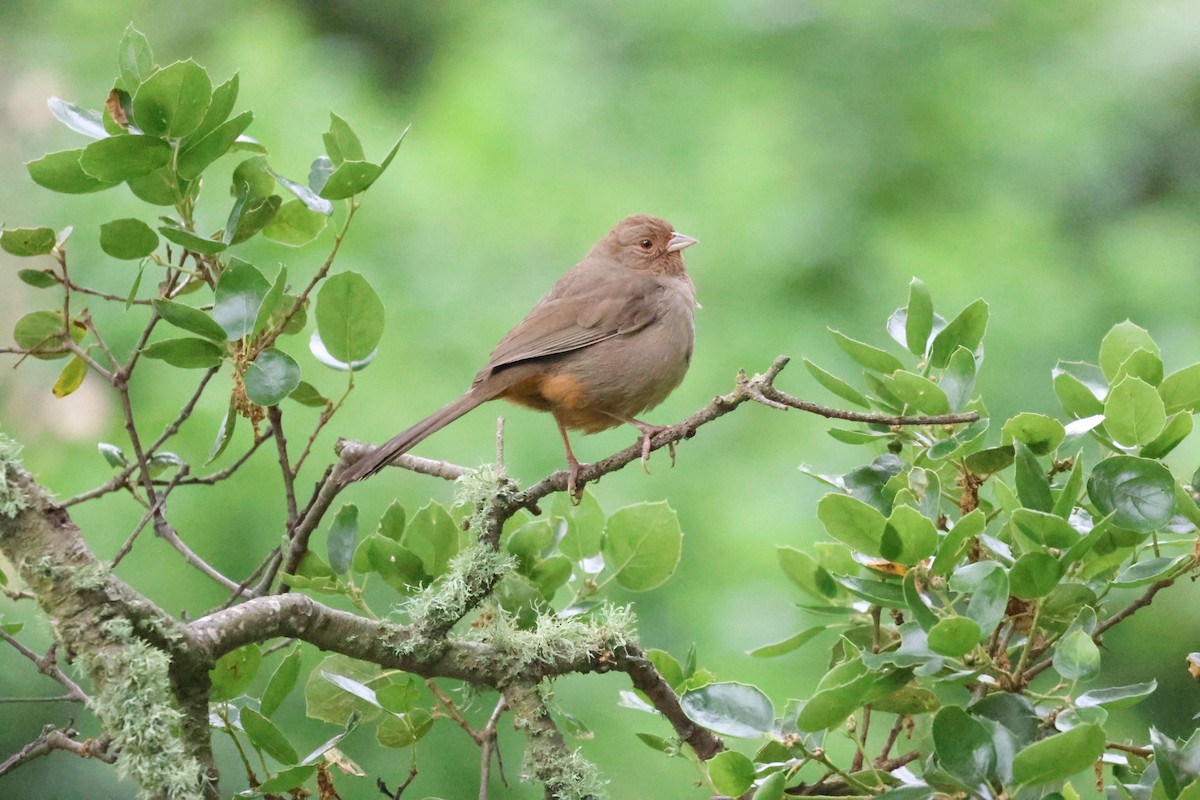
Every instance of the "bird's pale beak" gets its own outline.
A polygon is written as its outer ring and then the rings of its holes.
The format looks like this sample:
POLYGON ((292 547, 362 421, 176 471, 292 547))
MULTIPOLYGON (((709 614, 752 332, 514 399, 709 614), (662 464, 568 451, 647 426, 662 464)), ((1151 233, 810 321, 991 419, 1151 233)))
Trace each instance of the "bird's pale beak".
POLYGON ((673 252, 680 251, 692 245, 697 243, 698 240, 689 236, 674 231, 668 243, 667 252, 673 252))

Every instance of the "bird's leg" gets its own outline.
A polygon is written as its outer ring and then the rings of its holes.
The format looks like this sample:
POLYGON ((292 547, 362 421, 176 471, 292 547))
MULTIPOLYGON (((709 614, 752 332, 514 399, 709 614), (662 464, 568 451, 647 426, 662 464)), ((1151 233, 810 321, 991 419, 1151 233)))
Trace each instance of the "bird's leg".
POLYGON ((579 471, 582 465, 576 458, 573 453, 566 428, 556 416, 555 418, 564 444, 569 468, 567 487, 569 496, 573 504, 578 505, 582 498, 582 486, 577 486, 577 482, 579 471))
MULTIPOLYGON (((642 448, 641 463, 645 472, 649 475, 648 462, 651 450, 651 441, 652 437, 668 429, 671 426, 656 425, 632 418, 618 417, 614 415, 609 415, 619 420, 635 427, 642 433, 641 442, 642 448)), ((672 469, 675 465, 676 457, 675 444, 672 440, 668 445, 672 469)))

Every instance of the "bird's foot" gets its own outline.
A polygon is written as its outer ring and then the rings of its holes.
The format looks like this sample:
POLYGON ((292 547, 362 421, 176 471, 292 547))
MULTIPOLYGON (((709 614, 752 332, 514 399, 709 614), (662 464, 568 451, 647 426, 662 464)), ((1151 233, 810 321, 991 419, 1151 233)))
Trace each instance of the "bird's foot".
POLYGON ((569 468, 568 472, 567 487, 568 495, 573 505, 579 505, 582 499, 585 484, 579 484, 578 481, 579 472, 582 466, 579 461, 569 454, 568 462, 569 468))
MULTIPOLYGON (((636 425, 642 433, 642 444, 641 463, 645 472, 651 474, 648 468, 648 463, 651 450, 651 439, 656 435, 666 430, 670 426, 657 426, 644 423, 636 425)), ((675 445, 673 441, 668 443, 668 447, 671 459, 671 466, 674 467, 676 458, 675 445)))

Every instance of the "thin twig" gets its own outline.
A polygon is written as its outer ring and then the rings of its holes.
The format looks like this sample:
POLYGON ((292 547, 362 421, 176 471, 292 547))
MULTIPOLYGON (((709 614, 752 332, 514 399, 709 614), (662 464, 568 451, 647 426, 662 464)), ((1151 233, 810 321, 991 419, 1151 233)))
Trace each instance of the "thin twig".
POLYGON ((154 506, 146 511, 128 538, 114 557, 109 568, 114 570, 131 550, 137 537, 154 516, 159 513, 166 502, 167 497, 189 470, 188 465, 184 464, 176 472, 176 473, 165 487, 154 506))
POLYGON ((64 750, 85 758, 96 758, 107 763, 115 763, 117 757, 109 751, 111 740, 106 736, 96 739, 77 740, 78 733, 70 728, 61 729, 53 725, 45 725, 37 738, 0 764, 0 778, 25 763, 56 750, 64 750))
POLYGON ((45 656, 39 656, 6 632, 0 629, 0 639, 8 643, 26 658, 33 662, 41 673, 55 680, 67 689, 68 693, 61 698, 48 698, 52 699, 63 699, 75 702, 88 702, 89 698, 82 688, 64 673, 57 665, 56 653, 57 645, 53 645, 45 656))
POLYGON ((289 529, 294 526, 298 518, 298 512, 294 482, 295 475, 289 462, 287 443, 282 424, 282 411, 278 405, 268 406, 267 411, 277 448, 279 463, 284 485, 287 513, 287 525, 289 529))

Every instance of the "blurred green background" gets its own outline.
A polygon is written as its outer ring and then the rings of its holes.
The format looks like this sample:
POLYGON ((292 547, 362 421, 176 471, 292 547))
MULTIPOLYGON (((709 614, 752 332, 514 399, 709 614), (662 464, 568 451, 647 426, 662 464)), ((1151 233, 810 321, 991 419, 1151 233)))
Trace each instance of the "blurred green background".
MULTIPOLYGON (((992 304, 980 390, 998 420, 1023 409, 1058 414, 1049 374, 1057 358, 1094 360, 1102 333, 1127 317, 1148 328, 1162 346, 1168 371, 1198 360, 1197 278, 1200 239, 1200 6, 1181 0, 1105 2, 719 2, 296 2, 9 0, 0 6, 0 222, 10 226, 73 226, 71 273, 86 284, 124 295, 134 268, 100 254, 97 225, 115 217, 155 215, 123 189, 81 197, 54 196, 31 183, 22 162, 82 143, 47 113, 50 94, 98 108, 116 76, 115 47, 129 20, 150 37, 159 64, 194 56, 218 82, 240 70, 239 108, 256 112, 250 134, 266 145, 277 171, 304 177, 333 109, 352 123, 376 161, 406 125, 414 125, 393 166, 367 196, 336 268, 362 271, 385 298, 389 320, 379 356, 318 445, 308 480, 328 461, 335 436, 383 440, 463 391, 495 342, 613 224, 628 213, 654 212, 702 242, 686 254, 700 296, 695 363, 684 385, 649 419, 674 422, 732 386, 736 370, 763 371, 780 352, 797 358, 778 383, 791 393, 834 404, 797 362, 801 355, 849 377, 856 374, 825 332, 827 325, 882 346, 884 321, 917 274, 947 318, 980 295, 992 304)), ((607 512, 639 500, 669 499, 686 531, 681 569, 668 585, 636 600, 644 643, 683 655, 691 643, 718 677, 758 683, 778 702, 810 694, 826 657, 820 643, 780 660, 754 661, 743 652, 808 624, 774 560, 776 544, 804 545, 822 536, 813 508, 822 489, 795 470, 801 462, 840 473, 869 460, 867 452, 833 443, 821 419, 757 407, 740 410, 681 446, 676 468, 656 454, 651 478, 632 467, 592 488, 607 512)), ((95 441, 125 442, 112 397, 95 378, 61 402, 48 391, 62 362, 32 362, 0 371, 0 428, 26 445, 26 464, 63 497, 108 478, 95 441)), ((1158 679, 1161 689, 1139 711, 1174 736, 1189 732, 1200 696, 1182 667, 1200 632, 1195 593, 1180 586, 1107 640, 1105 683, 1158 679)), ((620 676, 560 681, 555 696, 595 731, 583 748, 611 780, 613 797, 707 797, 685 759, 666 761, 634 738, 635 730, 667 735, 663 722, 615 705, 620 676)), ((184 539, 226 574, 244 576, 278 540, 282 508, 267 447, 239 483, 173 494, 171 512, 184 539)), ((422 445, 417 453, 470 465, 493 459, 495 414, 506 414, 508 470, 527 483, 563 465, 552 420, 529 412, 486 406, 422 445)), ((225 597, 148 533, 118 572, 172 612, 200 615, 225 597)), ((0 783, 3 796, 126 797, 133 793, 108 767, 57 754, 28 765, 0 783)), ((465 797, 476 792, 477 748, 448 724, 418 746, 417 796, 465 797)), ((412 512, 431 497, 448 504, 453 488, 433 479, 393 471, 348 493, 370 521, 396 496, 412 512)), ((89 725, 82 710, 58 705, 0 704, 0 758, 32 739, 45 721, 89 725)), ((396 785, 408 773, 408 754, 377 750, 366 729, 343 744, 371 778, 338 783, 344 797, 375 797, 374 776, 396 785)), ((110 559, 141 511, 112 495, 74 514, 95 551, 110 559)), ((136 397, 147 429, 155 432, 190 392, 173 371, 148 364, 136 397)), ((332 234, 297 252, 254 242, 238 253, 272 273, 285 261, 296 283, 320 266, 332 234)), ((225 407, 220 378, 173 449, 193 463, 204 460, 225 407)), ((17 260, 0 253, 0 331, 25 311, 59 302, 16 281, 17 260)), ((57 688, 11 650, 0 650, 0 697, 55 694, 57 688)), ((200 214, 203 226, 221 228, 228 210, 228 157, 210 175, 200 214)), ((118 306, 91 304, 99 325, 127 350, 141 318, 118 306)), ((316 364, 301 337, 284 345, 327 395, 339 391, 345 378, 316 364)), ((578 456, 592 461, 634 441, 629 429, 577 441, 578 456)), ((296 697, 282 718, 301 746, 321 743, 331 729, 305 722, 296 697)), ((520 740, 506 728, 501 741, 511 782, 517 778, 520 740)), ((218 740, 228 793, 243 786, 226 742, 218 740)), ((1189 475, 1200 455, 1190 442, 1170 459, 1189 475)), ((288 406, 293 442, 316 414, 288 406)), ((36 618, 21 637, 44 648, 50 633, 36 618)), ((29 606, 0 601, 6 620, 30 618, 29 606)), ((538 798, 540 789, 523 784, 497 796, 538 798)), ((223 463, 249 440, 244 424, 223 463)))

